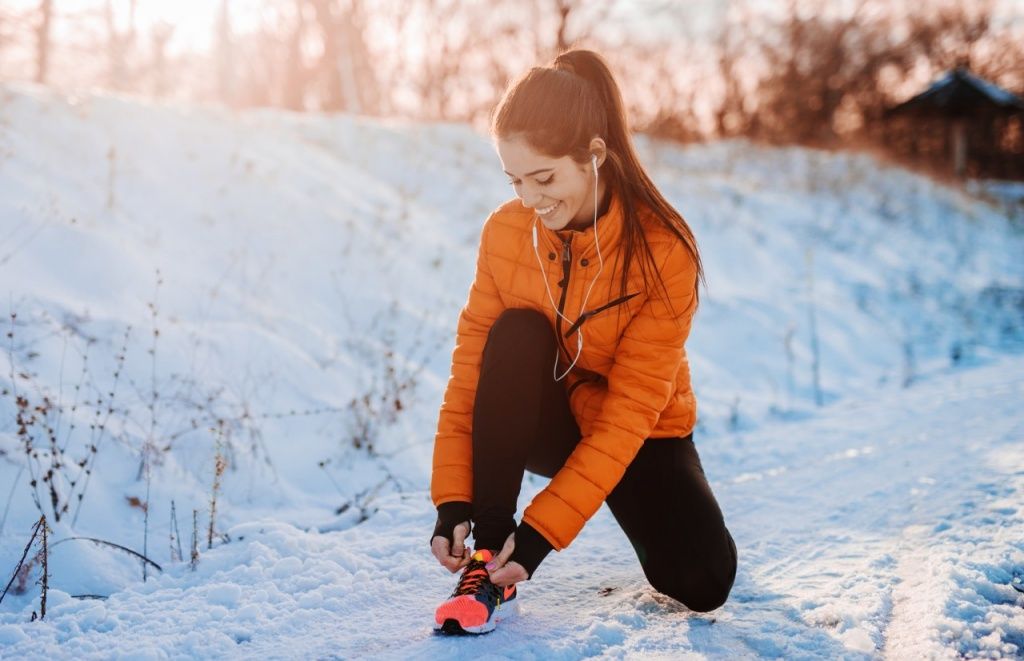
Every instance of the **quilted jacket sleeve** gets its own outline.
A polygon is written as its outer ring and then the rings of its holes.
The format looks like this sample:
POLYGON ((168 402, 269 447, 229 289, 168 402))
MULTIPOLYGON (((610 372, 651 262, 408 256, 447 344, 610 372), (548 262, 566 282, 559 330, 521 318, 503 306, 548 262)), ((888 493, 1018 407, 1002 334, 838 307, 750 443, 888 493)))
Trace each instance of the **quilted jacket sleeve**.
POLYGON ((484 224, 481 234, 474 280, 470 288, 467 301, 458 318, 455 347, 453 351, 451 372, 440 410, 432 461, 431 497, 435 506, 451 501, 472 502, 472 414, 484 346, 491 327, 504 308, 488 263, 488 239, 494 212, 484 224))
POLYGON ((684 356, 684 347, 696 307, 695 291, 696 265, 684 244, 678 240, 667 254, 659 269, 677 317, 673 315, 657 285, 626 327, 615 352, 614 363, 608 375, 608 392, 589 435, 582 439, 546 488, 538 493, 524 513, 523 520, 539 532, 559 551, 568 546, 616 485, 654 427, 673 392, 676 377, 684 356))

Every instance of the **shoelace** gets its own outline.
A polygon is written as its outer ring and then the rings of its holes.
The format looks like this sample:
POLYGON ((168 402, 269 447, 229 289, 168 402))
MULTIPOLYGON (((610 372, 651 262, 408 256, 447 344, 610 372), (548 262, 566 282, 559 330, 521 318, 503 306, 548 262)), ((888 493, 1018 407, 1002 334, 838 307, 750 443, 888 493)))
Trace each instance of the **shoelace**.
POLYGON ((458 584, 452 596, 456 596, 476 593, 484 580, 489 579, 489 575, 486 569, 484 561, 471 560, 460 579, 458 584))

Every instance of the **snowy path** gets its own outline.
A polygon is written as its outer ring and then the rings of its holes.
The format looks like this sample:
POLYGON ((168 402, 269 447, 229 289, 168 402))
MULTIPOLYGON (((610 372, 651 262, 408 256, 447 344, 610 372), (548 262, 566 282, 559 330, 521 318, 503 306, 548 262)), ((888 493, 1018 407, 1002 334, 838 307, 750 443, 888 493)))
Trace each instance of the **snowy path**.
MULTIPOLYGON (((843 402, 808 420, 779 424, 730 438, 698 440, 702 460, 740 550, 740 569, 729 603, 712 613, 696 614, 647 587, 628 543, 604 507, 568 551, 548 556, 535 581, 522 585, 523 615, 481 639, 435 637, 428 626, 434 603, 450 591, 454 578, 436 566, 426 550, 432 510, 424 492, 392 497, 370 521, 347 531, 317 534, 274 522, 237 526, 230 531, 233 541, 204 554, 195 574, 180 566, 101 601, 79 601, 52 590, 46 621, 26 623, 35 601, 19 613, 0 614, 0 656, 7 658, 74 657, 187 658, 624 658, 956 658, 960 655, 1012 657, 1024 650, 1024 597, 1009 585, 1024 566, 1024 357, 1002 357, 997 363, 931 378, 908 390, 881 391, 876 399, 843 402)), ((540 485, 524 488, 523 503, 540 485)))
POLYGON ((772 617, 787 634, 783 648, 754 646, 764 653, 791 656, 815 649, 803 625, 822 627, 851 650, 882 651, 893 658, 956 657, 955 648, 966 654, 980 647, 1011 656, 1014 650, 978 640, 1014 619, 1004 637, 1024 650, 1024 610, 1012 604, 1024 601, 1009 585, 1012 569, 1024 570, 1024 420, 1019 409, 1024 397, 1024 370, 1018 358, 994 366, 928 381, 900 394, 884 394, 876 400, 840 403, 821 418, 796 425, 777 427, 728 450, 736 455, 728 466, 743 467, 745 454, 757 467, 732 477, 732 483, 722 487, 724 506, 741 536, 748 581, 734 596, 734 601, 758 603, 757 618, 772 617), (758 444, 768 451, 755 457, 758 444))

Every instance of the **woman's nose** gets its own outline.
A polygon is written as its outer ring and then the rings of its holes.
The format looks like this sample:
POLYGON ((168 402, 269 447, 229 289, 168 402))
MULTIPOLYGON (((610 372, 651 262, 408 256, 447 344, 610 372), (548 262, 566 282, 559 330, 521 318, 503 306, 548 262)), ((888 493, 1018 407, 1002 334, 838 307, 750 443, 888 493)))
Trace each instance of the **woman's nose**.
POLYGON ((525 207, 526 206, 532 208, 539 204, 541 196, 536 192, 523 187, 520 192, 520 198, 525 207))

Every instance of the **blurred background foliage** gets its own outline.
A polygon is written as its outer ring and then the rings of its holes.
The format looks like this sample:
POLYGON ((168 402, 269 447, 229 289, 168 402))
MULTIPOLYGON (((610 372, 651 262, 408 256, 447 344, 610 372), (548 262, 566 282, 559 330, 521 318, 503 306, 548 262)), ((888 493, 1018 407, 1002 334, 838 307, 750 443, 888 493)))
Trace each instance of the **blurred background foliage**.
POLYGON ((748 0, 715 1, 604 0, 0 0, 0 80, 31 80, 72 92, 98 88, 162 99, 219 104, 234 109, 269 107, 309 112, 342 112, 405 120, 466 122, 485 129, 488 113, 510 78, 572 46, 594 48, 606 56, 618 73, 636 131, 682 142, 743 138, 765 143, 874 150, 945 177, 951 170, 957 121, 966 149, 962 175, 1024 179, 1024 112, 978 113, 966 120, 950 116, 911 117, 885 113, 957 67, 1018 97, 1024 89, 1024 0, 748 0))

